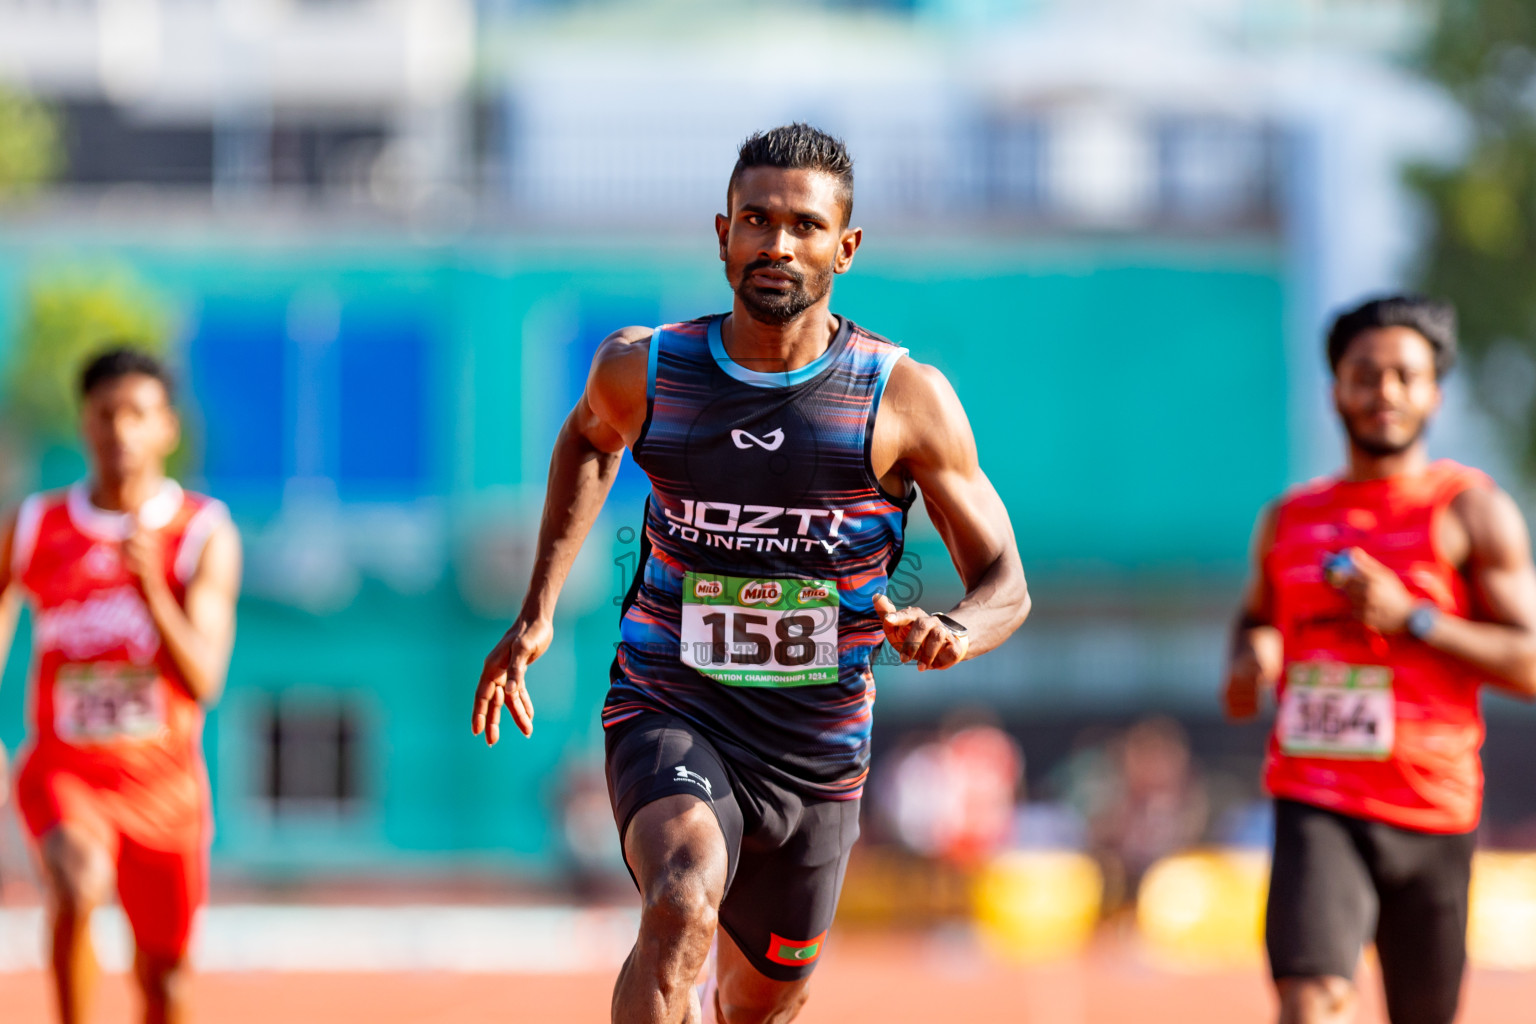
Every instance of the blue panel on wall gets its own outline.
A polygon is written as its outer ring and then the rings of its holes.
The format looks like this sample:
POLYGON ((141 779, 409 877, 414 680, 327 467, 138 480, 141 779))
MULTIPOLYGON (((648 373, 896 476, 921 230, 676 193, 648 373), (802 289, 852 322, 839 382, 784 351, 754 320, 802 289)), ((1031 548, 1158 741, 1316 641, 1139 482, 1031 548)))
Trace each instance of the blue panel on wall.
POLYGON ((213 491, 253 494, 276 492, 285 476, 284 383, 285 332, 282 307, 275 304, 210 297, 204 304, 197 332, 190 346, 190 371, 192 390, 203 417, 203 471, 213 491))
POLYGON ((417 496, 431 490, 427 434, 427 391, 431 384, 428 357, 428 332, 420 316, 375 310, 357 313, 347 311, 337 343, 339 368, 336 415, 331 420, 339 431, 335 477, 341 494, 355 498, 397 499, 417 496))

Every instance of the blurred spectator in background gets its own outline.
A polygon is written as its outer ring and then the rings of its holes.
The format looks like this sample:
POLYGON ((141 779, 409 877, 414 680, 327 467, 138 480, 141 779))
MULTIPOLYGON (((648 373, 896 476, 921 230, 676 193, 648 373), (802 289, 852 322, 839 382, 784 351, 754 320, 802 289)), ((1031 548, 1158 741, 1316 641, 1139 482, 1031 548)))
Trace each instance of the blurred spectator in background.
POLYGON ((596 901, 627 893, 629 885, 618 840, 615 832, 605 776, 600 762, 578 757, 561 770, 556 798, 556 812, 564 854, 561 861, 565 882, 571 894, 583 900, 596 901))
POLYGON ((1086 820, 1088 851, 1099 861, 1105 882, 1104 910, 1108 915, 1133 902, 1143 876, 1156 861, 1200 841, 1208 819, 1208 802, 1205 784, 1194 770, 1184 729, 1167 717, 1153 717, 1140 722, 1101 743, 1083 746, 1065 765, 1064 797, 1086 820))
POLYGON ((897 756, 897 762, 882 793, 883 809, 901 843, 912 851, 964 867, 977 865, 1008 843, 1013 829, 1014 806, 1024 775, 1024 759, 1018 744, 986 715, 969 712, 950 719, 936 738, 920 743, 897 756))

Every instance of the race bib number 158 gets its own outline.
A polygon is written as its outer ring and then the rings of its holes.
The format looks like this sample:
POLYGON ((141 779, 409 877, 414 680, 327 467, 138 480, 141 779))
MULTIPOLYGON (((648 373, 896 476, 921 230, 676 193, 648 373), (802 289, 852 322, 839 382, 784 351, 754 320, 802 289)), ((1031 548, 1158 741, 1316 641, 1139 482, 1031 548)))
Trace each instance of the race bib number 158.
POLYGON ((722 684, 734 686, 785 687, 832 683, 837 680, 839 595, 835 581, 749 578, 687 572, 683 584, 681 661, 722 684))
POLYGON ((1394 740, 1395 710, 1392 669, 1381 666, 1358 666, 1335 662, 1297 662, 1289 666, 1277 721, 1280 744, 1285 753, 1309 756, 1383 760, 1390 755, 1394 740))

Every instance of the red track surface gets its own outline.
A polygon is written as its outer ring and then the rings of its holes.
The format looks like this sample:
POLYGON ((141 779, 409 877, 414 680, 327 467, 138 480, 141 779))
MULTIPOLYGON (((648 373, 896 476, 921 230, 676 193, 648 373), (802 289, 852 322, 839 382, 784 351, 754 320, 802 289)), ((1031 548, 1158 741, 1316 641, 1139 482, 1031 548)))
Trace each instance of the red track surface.
MULTIPOLYGON (((1185 976, 1148 967, 1129 952, 1105 948, 1082 960, 1054 968, 1008 968, 921 940, 857 936, 830 944, 802 1024, 931 1024, 952 1021, 980 1024, 1224 1024, 1272 1021, 1272 1001, 1260 969, 1185 976)), ((360 1020, 366 1024, 574 1024, 607 1022, 610 975, 510 976, 419 974, 289 975, 227 974, 199 976, 195 986, 196 1019, 207 1024, 298 1024, 360 1020)), ((1471 977, 1461 1021, 1465 1024, 1526 1024, 1536 1003, 1536 974, 1480 972, 1471 977)), ((40 974, 0 975, 0 1019, 18 1024, 50 1021, 46 979, 40 974)), ((133 1021, 133 997, 124 978, 111 976, 104 981, 97 1021, 108 1024, 133 1021)), ((1361 976, 1368 992, 1360 1024, 1382 1022, 1373 974, 1361 976)))

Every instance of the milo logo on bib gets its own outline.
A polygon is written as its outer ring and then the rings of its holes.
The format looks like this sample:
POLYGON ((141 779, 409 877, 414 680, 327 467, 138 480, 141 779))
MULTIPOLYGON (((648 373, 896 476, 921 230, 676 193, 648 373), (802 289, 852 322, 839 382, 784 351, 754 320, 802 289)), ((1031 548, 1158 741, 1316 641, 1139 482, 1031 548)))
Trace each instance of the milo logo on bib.
POLYGON ((838 596, 836 581, 747 578, 687 572, 682 590, 681 661, 725 686, 784 687, 834 683, 838 675, 838 596))
POLYGON ((754 581, 742 587, 738 593, 739 603, 743 605, 757 605, 779 602, 783 595, 783 588, 777 581, 754 581))

